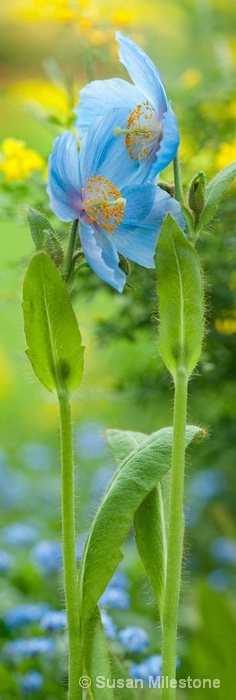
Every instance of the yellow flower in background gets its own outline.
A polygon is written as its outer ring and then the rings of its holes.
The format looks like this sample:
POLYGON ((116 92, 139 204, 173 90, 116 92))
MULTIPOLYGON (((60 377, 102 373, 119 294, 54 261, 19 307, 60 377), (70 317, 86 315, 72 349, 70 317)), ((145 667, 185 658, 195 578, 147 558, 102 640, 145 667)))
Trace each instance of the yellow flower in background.
POLYGON ((227 318, 217 318, 215 321, 215 327, 218 332, 225 335, 231 335, 235 333, 236 333, 236 318, 229 317, 227 318))
POLYGON ((185 71, 182 75, 180 79, 183 86, 189 89, 194 88, 198 86, 202 80, 202 75, 201 71, 195 68, 193 68, 185 71))
POLYGON ((216 155, 216 164, 218 168, 218 169, 222 169, 231 163, 236 160, 236 136, 233 141, 231 143, 225 142, 223 142, 220 146, 217 154, 216 155))
POLYGON ((11 86, 10 93, 14 99, 25 102, 29 104, 36 103, 40 105, 47 110, 53 111, 65 116, 67 115, 71 108, 68 102, 68 96, 63 86, 60 87, 48 81, 30 80, 15 83, 11 86))
POLYGON ((33 171, 40 169, 45 166, 45 160, 34 150, 26 147, 26 145, 23 141, 12 138, 5 138, 1 145, 0 158, 0 171, 2 171, 5 182, 8 182, 26 180, 31 175, 33 171))

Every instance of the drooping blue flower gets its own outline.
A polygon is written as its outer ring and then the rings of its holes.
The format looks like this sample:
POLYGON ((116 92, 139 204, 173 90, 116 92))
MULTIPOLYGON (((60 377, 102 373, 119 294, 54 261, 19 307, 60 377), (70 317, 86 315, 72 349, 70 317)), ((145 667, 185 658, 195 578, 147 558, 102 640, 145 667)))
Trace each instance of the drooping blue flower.
POLYGON ((116 135, 123 138, 130 158, 137 166, 141 165, 150 176, 154 177, 170 163, 176 155, 179 143, 179 136, 178 127, 175 115, 167 98, 163 82, 160 73, 152 61, 141 48, 136 45, 132 40, 118 31, 116 37, 119 44, 119 59, 126 68, 134 84, 116 78, 102 81, 94 81, 85 86, 80 93, 79 105, 75 111, 76 115, 75 127, 81 140, 84 137, 94 117, 103 116, 110 107, 128 106, 129 112, 126 122, 125 127, 117 121, 115 128, 116 135))
POLYGON ((42 689, 43 685, 43 678, 42 674, 37 671, 32 669, 25 675, 24 676, 19 674, 18 675, 17 677, 21 688, 23 692, 27 694, 30 693, 38 692, 42 689))
POLYGON ((26 639, 18 638, 8 642, 4 645, 2 649, 2 653, 8 658, 15 663, 20 663, 24 659, 32 658, 40 654, 51 655, 55 650, 55 644, 53 640, 45 637, 32 637, 26 639))
POLYGON ((105 610, 101 610, 101 619, 103 624, 105 637, 108 639, 114 639, 116 636, 117 628, 114 622, 111 617, 105 610))
POLYGON ((143 174, 135 169, 135 163, 127 155, 127 151, 122 139, 117 139, 113 133, 117 118, 124 119, 124 112, 113 109, 102 119, 95 119, 83 140, 80 154, 78 151, 77 140, 73 133, 68 130, 55 140, 54 150, 49 159, 49 180, 47 189, 50 199, 51 209, 58 218, 66 223, 79 218, 80 226, 80 237, 85 257, 96 274, 120 292, 124 289, 126 277, 119 264, 118 252, 144 267, 154 267, 154 256, 158 234, 169 211, 181 227, 185 227, 179 204, 164 191, 150 183, 143 184, 143 174))
POLYGON ((66 627, 67 623, 67 619, 66 612, 61 610, 49 610, 43 617, 41 621, 40 626, 42 630, 47 632, 54 631, 58 631, 66 627))
POLYGON ((118 633, 118 638, 121 643, 126 647, 126 649, 132 652, 137 652, 141 653, 145 651, 149 643, 149 638, 146 632, 142 628, 129 626, 125 628, 118 633))
POLYGON ((40 621, 43 615, 45 614, 49 607, 46 603, 40 603, 38 604, 24 604, 17 606, 6 612, 3 618, 6 625, 12 630, 16 629, 22 625, 28 624, 40 621))

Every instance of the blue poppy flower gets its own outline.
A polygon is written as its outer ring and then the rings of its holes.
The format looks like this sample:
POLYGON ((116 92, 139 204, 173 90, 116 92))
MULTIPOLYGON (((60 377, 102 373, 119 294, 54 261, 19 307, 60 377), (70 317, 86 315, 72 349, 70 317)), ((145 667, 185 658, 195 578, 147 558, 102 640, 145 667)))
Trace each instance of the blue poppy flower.
POLYGON ((119 265, 118 252, 144 267, 154 267, 154 256, 158 234, 168 211, 172 214, 181 226, 184 226, 179 204, 165 192, 151 183, 143 183, 142 174, 137 171, 134 163, 127 155, 125 144, 114 136, 113 131, 118 118, 124 119, 123 110, 112 110, 102 119, 95 119, 84 139, 79 154, 76 137, 68 130, 55 140, 54 150, 49 159, 49 180, 47 189, 50 199, 51 209, 58 218, 65 222, 80 219, 80 237, 85 257, 96 274, 120 292, 124 289, 126 277, 119 265))
POLYGON ((136 167, 140 165, 150 177, 154 177, 174 159, 179 145, 179 135, 176 117, 167 98, 163 82, 160 73, 152 61, 141 48, 136 45, 132 40, 118 31, 116 37, 119 44, 119 59, 125 67, 133 81, 133 85, 121 79, 113 79, 101 81, 94 81, 85 86, 80 93, 79 104, 75 111, 76 115, 75 127, 81 140, 84 137, 94 117, 103 116, 110 107, 119 107, 123 105, 129 108, 129 112, 125 127, 117 120, 114 133, 118 136, 123 136, 130 159, 136 163, 136 167))

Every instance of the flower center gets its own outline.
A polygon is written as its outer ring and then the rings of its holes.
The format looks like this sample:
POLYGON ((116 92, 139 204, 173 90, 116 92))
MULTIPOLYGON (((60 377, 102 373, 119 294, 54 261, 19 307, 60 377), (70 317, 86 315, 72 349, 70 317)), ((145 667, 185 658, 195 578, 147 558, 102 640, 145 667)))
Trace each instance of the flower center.
POLYGON ((101 176, 91 176, 82 190, 84 210, 89 218, 91 223, 94 223, 113 235, 114 229, 119 226, 123 218, 126 201, 121 194, 110 181, 101 176))
POLYGON ((115 126, 114 133, 115 136, 126 135, 126 145, 130 157, 136 161, 143 161, 151 158, 151 151, 152 147, 156 141, 160 141, 162 134, 162 130, 157 118, 154 108, 147 101, 143 104, 137 105, 130 115, 128 120, 126 130, 115 126))

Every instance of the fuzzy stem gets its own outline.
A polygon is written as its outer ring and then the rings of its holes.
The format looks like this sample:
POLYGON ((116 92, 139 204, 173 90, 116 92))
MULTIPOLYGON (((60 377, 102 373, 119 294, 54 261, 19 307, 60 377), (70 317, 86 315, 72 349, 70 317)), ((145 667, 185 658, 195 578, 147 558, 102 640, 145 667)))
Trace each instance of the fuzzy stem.
POLYGON ((182 184, 181 173, 179 155, 177 151, 176 157, 175 157, 173 162, 174 168, 174 172, 175 192, 175 198, 181 203, 179 204, 184 204, 184 200, 183 193, 182 184))
POLYGON ((167 687, 176 677, 176 653, 179 597, 180 591, 183 542, 183 534, 184 530, 183 521, 184 472, 185 460, 185 444, 187 397, 187 390, 188 382, 184 368, 180 366, 177 370, 175 384, 174 421, 172 458, 172 477, 168 544, 166 590, 165 596, 163 622, 163 658, 162 671, 164 688, 162 696, 163 700, 174 700, 176 696, 175 688, 167 687))
POLYGON ((72 261, 74 250, 76 239, 78 223, 78 219, 75 219, 73 223, 72 224, 70 233, 68 246, 65 260, 64 265, 64 276, 65 282, 68 282, 70 276, 72 264, 72 261))
POLYGON ((60 411, 61 441, 62 492, 62 532, 65 598, 68 630, 69 660, 69 677, 68 700, 81 700, 82 696, 82 690, 79 685, 79 679, 82 675, 82 657, 79 630, 79 612, 77 594, 77 579, 76 554, 74 500, 73 447, 71 408, 69 398, 66 392, 62 392, 58 395, 60 411))

